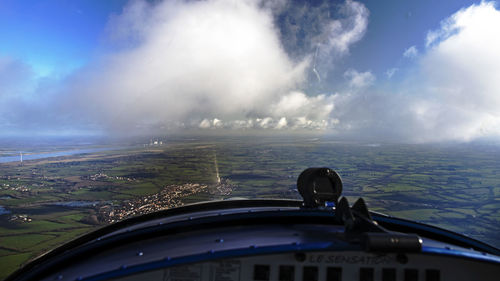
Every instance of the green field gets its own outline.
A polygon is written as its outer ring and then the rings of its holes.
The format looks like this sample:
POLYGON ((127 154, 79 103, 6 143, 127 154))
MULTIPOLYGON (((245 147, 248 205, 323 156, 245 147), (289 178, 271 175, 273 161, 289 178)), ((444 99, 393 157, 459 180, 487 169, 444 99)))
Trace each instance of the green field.
POLYGON ((217 160, 220 176, 235 186, 230 194, 222 195, 204 190, 181 198, 184 203, 233 197, 262 198, 299 198, 295 188, 296 177, 307 167, 328 166, 338 171, 344 180, 344 194, 351 200, 363 195, 372 210, 428 223, 465 234, 499 247, 500 241, 500 148, 475 145, 367 145, 325 140, 262 138, 258 139, 228 138, 164 140, 165 145, 156 147, 133 146, 125 149, 82 155, 26 161, 21 165, 17 163, 0 163, 0 204, 8 213, 0 215, 0 279, 30 259, 81 235, 106 225, 98 214, 104 205, 117 206, 128 200, 156 194, 166 186, 193 183, 212 185, 216 183, 215 156, 217 160))

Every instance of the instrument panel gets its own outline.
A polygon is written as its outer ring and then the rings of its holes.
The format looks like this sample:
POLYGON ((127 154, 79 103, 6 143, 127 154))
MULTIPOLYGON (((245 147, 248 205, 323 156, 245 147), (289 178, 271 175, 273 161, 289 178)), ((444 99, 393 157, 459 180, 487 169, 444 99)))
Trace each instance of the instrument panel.
POLYGON ((496 280, 500 274, 500 268, 494 264, 480 263, 457 258, 417 254, 374 254, 362 252, 314 252, 308 253, 298 252, 292 253, 225 259, 170 267, 142 273, 112 280, 130 281, 135 280, 190 281, 286 281, 341 281, 345 280, 374 281, 429 281, 452 280, 496 280))

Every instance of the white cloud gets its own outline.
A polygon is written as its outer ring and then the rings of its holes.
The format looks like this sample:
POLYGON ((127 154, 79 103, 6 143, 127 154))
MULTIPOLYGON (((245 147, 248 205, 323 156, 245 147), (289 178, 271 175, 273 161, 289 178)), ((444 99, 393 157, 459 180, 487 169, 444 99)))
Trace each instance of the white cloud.
POLYGON ((324 94, 312 97, 308 96, 301 92, 290 92, 292 93, 282 96, 281 99, 276 103, 271 105, 269 115, 275 117, 286 117, 290 119, 303 117, 308 120, 324 120, 329 119, 333 109, 334 111, 336 95, 326 95, 324 94))
POLYGON ((262 119, 259 119, 261 118, 256 119, 258 126, 261 128, 267 129, 275 126, 272 126, 273 120, 271 117, 266 117, 262 119))
POLYGON ((282 129, 287 127, 288 123, 285 117, 281 117, 283 118, 280 118, 276 126, 276 129, 282 129))
POLYGON ((216 128, 220 128, 232 130, 235 129, 244 129, 246 130, 251 129, 255 130, 264 129, 276 129, 280 130, 284 129, 293 130, 319 130, 332 129, 337 127, 339 123, 339 119, 333 118, 318 120, 309 119, 305 116, 288 118, 284 117, 272 117, 268 116, 263 118, 252 118, 245 120, 221 120, 217 127, 213 126, 212 120, 206 119, 202 120, 198 126, 198 127, 203 129, 216 128))
POLYGON ((321 75, 317 72, 327 73, 332 67, 334 60, 339 57, 344 56, 349 53, 349 48, 355 43, 362 39, 367 29, 369 13, 368 9, 361 3, 350 0, 347 0, 340 9, 340 12, 346 16, 343 20, 333 20, 323 24, 324 28, 321 35, 317 38, 322 38, 322 40, 316 43, 316 54, 314 58, 314 66, 313 71, 317 77, 326 76, 325 74, 321 75))
POLYGON ((211 119, 204 118, 198 125, 198 127, 202 129, 215 128, 220 128, 224 126, 224 124, 221 119, 215 118, 211 119))
POLYGON ((335 50, 342 54, 348 52, 349 46, 358 41, 362 38, 366 30, 368 23, 369 10, 362 4, 351 0, 347 0, 344 6, 342 7, 341 12, 349 16, 349 22, 347 23, 337 20, 330 23, 327 27, 326 32, 329 34, 326 48, 335 50))
MULTIPOLYGON (((273 22, 273 16, 253 1, 212 0, 214 1, 180 2, 166 1, 155 5, 140 1, 133 2, 121 15, 114 18, 110 30, 117 40, 132 38, 136 40, 134 46, 125 48, 117 53, 111 54, 75 75, 69 89, 77 99, 85 100, 87 105, 82 111, 95 114, 114 128, 126 128, 135 123, 183 122, 187 119, 212 118, 216 116, 222 119, 239 119, 246 116, 263 114, 269 104, 277 100, 304 80, 304 72, 308 61, 292 62, 281 47, 273 22)), ((65 102, 74 103, 71 97, 65 102)))
POLYGON ((348 54, 351 46, 363 38, 368 24, 369 11, 363 4, 350 0, 340 3, 333 1, 314 1, 314 3, 306 1, 269 1, 280 8, 271 9, 275 15, 275 20, 280 29, 279 32, 281 41, 286 51, 295 60, 310 59, 310 82, 321 83, 326 80, 330 71, 334 68, 338 59, 348 54))
POLYGON ((6 98, 21 97, 27 93, 31 92, 35 86, 34 79, 34 73, 30 66, 27 65, 21 61, 14 59, 10 57, 0 55, 0 102, 2 98, 6 98))
POLYGON ((459 11, 441 23, 441 29, 429 32, 427 38, 429 50, 421 62, 421 68, 426 84, 426 90, 429 96, 426 101, 440 104, 431 107, 435 118, 429 118, 424 115, 422 119, 427 125, 435 128, 441 138, 467 140, 495 135, 500 137, 500 56, 498 52, 500 45, 499 27, 500 23, 500 11, 496 9, 493 2, 483 2, 459 11))
POLYGON ((411 46, 404 51, 403 56, 406 58, 414 58, 418 56, 418 48, 417 50, 416 46, 411 46))
POLYGON ((246 119, 240 119, 236 120, 228 119, 203 119, 197 126, 202 129, 215 128, 238 129, 326 129, 334 127, 339 121, 331 117, 333 111, 335 102, 337 95, 320 95, 311 97, 301 92, 294 91, 282 96, 279 100, 271 104, 257 117, 253 117, 246 119))
POLYGON ((386 73, 387 78, 391 79, 394 75, 399 69, 397 68, 391 68, 387 70, 386 73))
MULTIPOLYGON (((452 141, 469 141, 484 138, 500 138, 500 56, 498 52, 500 45, 499 27, 500 23, 500 13, 492 2, 483 2, 458 11, 443 21, 440 28, 429 32, 427 38, 427 47, 414 61, 414 65, 404 71, 411 74, 402 80, 382 87, 373 87, 340 95, 335 100, 335 111, 331 114, 340 121, 336 127, 336 131, 347 136, 380 138, 388 140, 403 140, 415 142, 452 141)), ((345 78, 351 78, 351 84, 357 84, 353 78, 360 76, 354 70, 345 73, 345 78)))
POLYGON ((213 127, 221 127, 222 125, 222 123, 220 119, 214 118, 212 122, 213 127))
MULTIPOLYGON (((45 91, 44 86, 44 81, 38 81, 35 73, 31 67, 22 61, 6 56, 0 55, 0 135, 15 134, 22 130, 30 130, 37 129, 40 123, 52 116, 53 112, 47 108, 47 101, 48 97, 43 95, 45 91)), ((55 124, 54 120, 50 121, 55 124)))
POLYGON ((204 119, 200 122, 199 127, 203 129, 206 129, 211 127, 211 123, 210 120, 209 120, 205 118, 206 119, 204 119))
MULTIPOLYGON (((202 128, 258 128, 271 129, 324 128, 337 122, 331 121, 330 115, 334 107, 334 95, 325 94, 313 96, 294 90, 302 87, 307 78, 306 70, 311 67, 311 53, 300 60, 293 59, 284 49, 273 16, 283 8, 279 1, 272 5, 263 5, 258 1, 209 0, 205 1, 167 1, 155 4, 143 1, 135 1, 125 8, 123 14, 112 17, 108 30, 111 42, 119 51, 110 53, 74 75, 65 90, 73 94, 64 98, 63 103, 71 106, 71 114, 102 122, 105 127, 126 131, 132 126, 148 127, 157 124, 180 124, 202 128), (74 107, 76 103, 85 105, 74 107)), ((329 20, 329 31, 321 34, 324 51, 342 56, 348 53, 349 46, 361 39, 366 29, 368 12, 364 5, 349 0, 341 6, 341 13, 345 18, 338 20, 329 20)), ((359 83, 372 83, 373 74, 360 73, 359 83)))
POLYGON ((364 88, 371 85, 375 82, 375 76, 369 71, 363 72, 359 72, 353 69, 348 69, 344 74, 344 78, 348 80, 349 81, 349 85, 354 88, 364 88))

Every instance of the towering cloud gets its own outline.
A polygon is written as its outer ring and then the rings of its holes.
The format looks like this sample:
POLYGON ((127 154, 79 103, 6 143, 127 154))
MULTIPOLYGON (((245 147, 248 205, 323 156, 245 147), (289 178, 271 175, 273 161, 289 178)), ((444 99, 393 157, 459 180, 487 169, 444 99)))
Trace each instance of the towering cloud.
MULTIPOLYGON (((325 128, 336 121, 329 116, 334 107, 334 97, 329 95, 309 96, 302 92, 308 77, 308 72, 327 57, 347 55, 349 46, 360 39, 366 27, 368 12, 363 5, 349 0, 341 6, 341 19, 327 17, 316 19, 314 25, 325 26, 315 32, 308 32, 313 45, 303 46, 300 56, 292 56, 287 47, 292 49, 294 34, 283 35, 293 29, 289 26, 281 27, 276 25, 276 18, 280 16, 279 1, 272 5, 268 2, 219 0, 203 1, 166 1, 154 4, 143 1, 133 1, 124 10, 122 14, 113 16, 108 28, 110 52, 73 76, 67 84, 64 107, 87 119, 96 118, 106 126, 116 129, 155 126, 174 126, 208 128, 218 127, 231 128, 325 128)), ((294 11, 308 4, 284 3, 293 6, 294 11)), ((304 23, 297 28, 307 28, 308 24, 304 23)))

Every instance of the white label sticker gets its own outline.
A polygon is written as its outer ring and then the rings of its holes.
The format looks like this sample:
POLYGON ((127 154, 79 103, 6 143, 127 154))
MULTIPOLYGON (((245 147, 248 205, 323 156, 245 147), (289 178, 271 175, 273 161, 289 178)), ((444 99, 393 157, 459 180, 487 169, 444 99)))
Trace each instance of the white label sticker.
POLYGON ((240 271, 241 265, 240 261, 222 261, 220 262, 212 263, 211 268, 210 281, 240 281, 240 271))
POLYGON ((372 255, 333 255, 318 254, 314 255, 309 255, 308 260, 311 263, 315 263, 338 264, 352 264, 369 265, 388 264, 393 262, 393 258, 387 255, 382 255, 378 256, 372 255))
POLYGON ((170 268, 166 270, 165 271, 165 275, 163 279, 165 281, 200 281, 201 279, 201 265, 191 265, 189 266, 179 266, 170 268))

